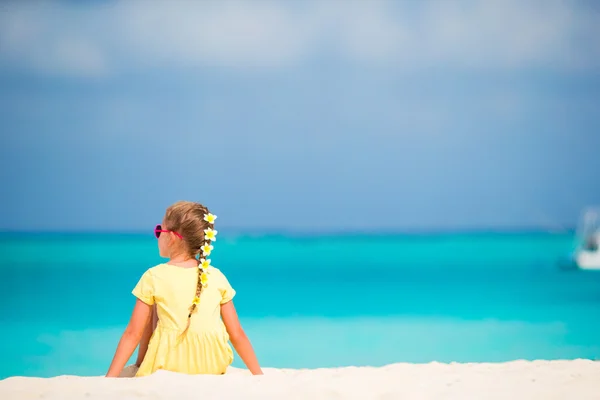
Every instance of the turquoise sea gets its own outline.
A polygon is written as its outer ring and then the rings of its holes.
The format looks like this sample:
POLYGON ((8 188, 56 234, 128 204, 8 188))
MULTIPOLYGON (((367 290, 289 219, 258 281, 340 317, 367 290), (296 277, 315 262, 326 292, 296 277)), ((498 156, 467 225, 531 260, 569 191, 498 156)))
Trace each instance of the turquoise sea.
MULTIPOLYGON (((235 302, 243 324, 263 366, 305 368, 362 365, 378 366, 396 362, 494 362, 518 359, 547 359, 600 358, 600 274, 558 268, 558 261, 572 249, 572 234, 524 233, 496 233, 416 235, 339 235, 335 236, 223 235, 216 241, 212 263, 223 271, 237 291, 235 302)), ((162 261, 157 254, 155 238, 150 234, 0 234, 1 340, 0 378, 16 375, 49 377, 62 374, 104 375, 135 302, 131 290, 146 269, 162 261)), ((243 366, 237 354, 234 366, 243 366)))

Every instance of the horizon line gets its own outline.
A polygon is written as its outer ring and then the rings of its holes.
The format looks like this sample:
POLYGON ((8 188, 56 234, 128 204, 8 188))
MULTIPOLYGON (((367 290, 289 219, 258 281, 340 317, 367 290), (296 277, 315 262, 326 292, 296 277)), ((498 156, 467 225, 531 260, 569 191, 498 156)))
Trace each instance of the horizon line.
MULTIPOLYGON (((385 228, 354 229, 335 228, 314 230, 291 228, 243 228, 223 227, 219 229, 223 236, 236 235, 287 236, 307 235, 314 236, 348 236, 357 235, 380 236, 421 236, 467 234, 574 234, 577 230, 576 226, 566 227, 558 229, 550 229, 546 227, 533 226, 529 227, 509 227, 485 228, 481 227, 463 228, 421 228, 403 229, 385 228)), ((152 230, 122 229, 65 229, 61 230, 43 229, 32 230, 28 229, 0 229, 0 235, 54 234, 63 235, 92 235, 96 234, 111 235, 153 235, 152 230)))

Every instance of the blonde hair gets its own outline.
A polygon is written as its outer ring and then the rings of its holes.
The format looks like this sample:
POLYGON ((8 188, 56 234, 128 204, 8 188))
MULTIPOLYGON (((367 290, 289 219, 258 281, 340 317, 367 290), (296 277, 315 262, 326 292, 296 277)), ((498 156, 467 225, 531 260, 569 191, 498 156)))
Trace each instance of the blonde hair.
MULTIPOLYGON (((205 231, 213 228, 214 223, 208 222, 206 216, 210 214, 208 208, 199 203, 187 201, 179 201, 170 206, 166 211, 164 220, 166 229, 174 231, 181 235, 185 251, 191 257, 200 259, 203 254, 202 247, 207 243, 205 231)), ((203 286, 201 276, 204 271, 199 265, 198 272, 195 299, 199 299, 203 286)), ((195 300, 190 307, 186 327, 182 334, 182 336, 186 333, 189 328, 192 314, 197 306, 195 300)))

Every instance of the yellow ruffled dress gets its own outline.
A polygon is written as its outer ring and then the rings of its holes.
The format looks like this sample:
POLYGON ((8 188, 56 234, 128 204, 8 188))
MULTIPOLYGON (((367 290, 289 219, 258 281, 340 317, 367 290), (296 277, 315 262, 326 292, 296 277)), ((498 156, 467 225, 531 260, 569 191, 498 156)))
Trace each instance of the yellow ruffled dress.
POLYGON ((167 264, 160 264, 146 271, 131 293, 148 305, 157 305, 158 324, 150 340, 147 352, 136 376, 146 376, 160 369, 189 374, 223 374, 233 360, 233 352, 228 342, 229 337, 220 316, 220 306, 235 297, 235 291, 221 271, 213 267, 209 269, 207 285, 202 289, 199 304, 192 315, 189 330, 181 336, 186 327, 190 307, 195 296, 198 276, 198 270, 194 268, 183 268, 167 264))

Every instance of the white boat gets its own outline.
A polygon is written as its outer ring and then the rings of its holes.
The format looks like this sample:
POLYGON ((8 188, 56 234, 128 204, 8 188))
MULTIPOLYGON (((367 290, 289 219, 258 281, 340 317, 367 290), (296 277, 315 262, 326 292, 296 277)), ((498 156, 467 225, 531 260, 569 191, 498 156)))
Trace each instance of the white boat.
POLYGON ((580 220, 577 232, 577 243, 573 257, 577 268, 584 270, 600 270, 600 207, 589 208, 584 211, 580 220))

